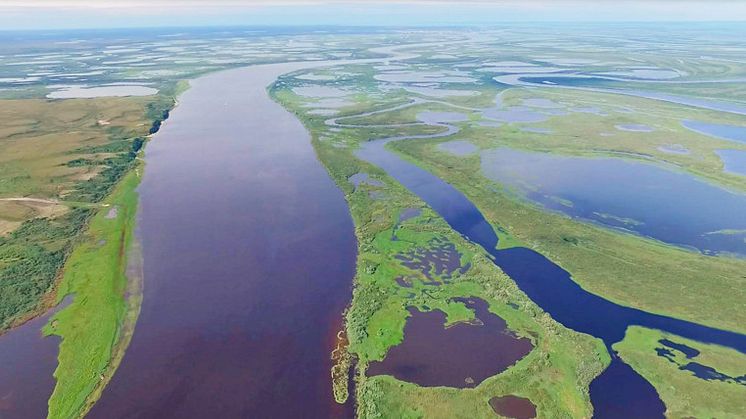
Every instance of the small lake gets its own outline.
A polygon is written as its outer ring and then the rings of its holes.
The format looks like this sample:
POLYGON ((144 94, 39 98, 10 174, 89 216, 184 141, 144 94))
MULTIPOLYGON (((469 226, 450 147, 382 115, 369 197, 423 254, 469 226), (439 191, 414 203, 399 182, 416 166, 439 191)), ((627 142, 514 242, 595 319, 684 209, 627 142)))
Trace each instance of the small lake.
POLYGON ((736 150, 724 149, 716 151, 718 155, 724 164, 724 171, 727 172, 736 174, 746 176, 746 150, 736 150))
POLYGON ((669 144, 667 145, 663 145, 656 148, 660 151, 671 154, 686 155, 690 154, 690 150, 680 144, 669 144))
POLYGON ((465 140, 454 140, 441 143, 437 145, 437 149, 454 155, 461 156, 465 156, 476 153, 479 149, 477 146, 470 142, 465 140))
POLYGON ((468 116, 465 114, 457 112, 443 112, 429 111, 425 111, 417 114, 417 120, 429 124, 447 123, 458 122, 468 121, 468 116))
POLYGON ((492 408, 498 415, 509 418, 518 419, 531 419, 536 417, 536 406, 528 399, 510 395, 506 396, 494 397, 489 400, 489 403, 492 408))
POLYGON ((688 129, 702 134, 721 139, 743 143, 746 143, 746 126, 740 126, 702 122, 702 121, 687 120, 682 122, 683 126, 688 129))
POLYGON ((456 97, 473 96, 479 94, 479 92, 467 90, 444 89, 431 87, 407 86, 406 85, 402 87, 408 91, 413 93, 437 98, 456 97))
POLYGON ((499 105, 496 107, 486 109, 482 111, 483 118, 491 119, 507 123, 532 123, 546 121, 549 117, 547 114, 535 111, 530 108, 522 106, 509 107, 505 108, 499 105))
POLYGON ((547 74, 542 75, 518 74, 507 77, 499 77, 495 79, 499 82, 510 85, 537 86, 553 86, 583 89, 587 90, 632 96, 679 104, 694 107, 742 115, 746 115, 746 105, 739 103, 720 100, 705 99, 697 97, 672 94, 660 91, 648 90, 628 89, 630 81, 617 81, 608 78, 578 75, 547 74))
POLYGON ((611 227, 624 229, 668 243, 696 248, 707 253, 727 252, 746 255, 746 243, 740 231, 746 232, 746 195, 737 194, 697 179, 690 175, 647 163, 611 158, 587 158, 560 156, 544 153, 534 153, 502 148, 482 152, 482 170, 488 178, 513 188, 527 198, 549 209, 611 227))
POLYGON ((90 98, 116 96, 145 96, 157 94, 158 90, 147 86, 131 85, 116 85, 92 87, 84 86, 71 85, 69 86, 62 86, 57 90, 53 91, 47 95, 48 98, 55 99, 82 98, 90 98))
POLYGON ((472 83, 478 80, 468 75, 468 73, 454 72, 445 73, 433 72, 400 71, 402 72, 387 72, 378 74, 374 76, 376 80, 395 83, 424 83, 428 82, 439 83, 472 83))
POLYGON ((651 127, 643 124, 620 124, 615 126, 616 130, 631 132, 652 132, 655 130, 651 127))
POLYGON ((483 300, 475 298, 465 299, 460 298, 454 300, 462 303, 475 312, 476 320, 470 323, 460 322, 445 328, 446 316, 441 310, 422 312, 413 308, 409 309, 410 315, 405 326, 403 342, 389 350, 383 362, 371 362, 367 372, 369 376, 385 374, 426 387, 443 386, 460 388, 475 387, 486 379, 503 371, 524 357, 534 348, 530 339, 516 336, 508 329, 505 321, 488 310, 488 304, 483 300))

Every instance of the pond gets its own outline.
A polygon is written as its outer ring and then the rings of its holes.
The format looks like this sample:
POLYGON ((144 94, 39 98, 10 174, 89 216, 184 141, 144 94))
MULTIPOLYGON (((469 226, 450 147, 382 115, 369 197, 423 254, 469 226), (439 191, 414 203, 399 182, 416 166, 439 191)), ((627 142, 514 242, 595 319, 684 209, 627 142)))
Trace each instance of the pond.
POLYGON ((746 126, 739 126, 704 122, 702 121, 686 120, 681 123, 685 128, 702 134, 721 139, 738 142, 746 143, 746 126))
POLYGON ((476 153, 479 149, 476 145, 466 140, 454 140, 441 143, 437 145, 437 149, 454 155, 461 156, 465 156, 470 155, 476 153))
POLYGON ((654 129, 644 124, 620 124, 615 126, 615 128, 621 131, 636 132, 653 132, 654 129))
POLYGON ((723 162, 725 172, 746 176, 746 150, 736 150, 724 149, 715 151, 723 162))
POLYGON ((484 118, 496 120, 501 122, 512 123, 532 123, 546 121, 549 117, 547 114, 535 111, 530 108, 522 106, 508 107, 497 106, 497 107, 483 110, 482 114, 484 118))
POLYGON ((368 375, 391 375, 399 379, 428 387, 443 386, 460 388, 475 387, 487 378, 505 370, 529 353, 534 348, 530 339, 517 336, 508 329, 505 321, 488 310, 488 304, 483 300, 476 298, 463 299, 459 298, 454 300, 464 304, 474 312, 477 320, 468 323, 462 322, 446 327, 446 314, 438 310, 423 312, 413 308, 409 309, 410 315, 405 326, 403 342, 389 350, 384 360, 380 362, 372 362, 368 369, 368 375))
POLYGON ((507 395, 509 396, 494 397, 489 400, 489 403, 493 410, 500 416, 515 419, 531 419, 536 417, 536 407, 529 399, 518 397, 519 396, 507 395))
POLYGON ((707 253, 725 252, 746 255, 746 244, 740 231, 746 231, 746 196, 729 191, 697 179, 690 175, 652 164, 613 158, 586 158, 527 152, 503 148, 482 152, 482 171, 489 178, 512 188, 528 199, 546 208, 607 226, 627 230, 668 243, 695 248, 707 253))
POLYGON ((117 85, 90 87, 79 85, 71 85, 67 86, 58 86, 58 89, 51 92, 47 95, 48 98, 55 99, 82 98, 91 98, 113 96, 145 96, 157 94, 158 90, 147 86, 129 85, 117 85))
POLYGON ((429 124, 447 123, 458 122, 468 121, 468 116, 465 114, 457 112, 443 112, 429 111, 425 111, 417 114, 417 120, 429 124))
POLYGON ((666 145, 662 145, 656 148, 660 151, 671 154, 686 155, 690 154, 690 150, 680 144, 668 144, 666 145))

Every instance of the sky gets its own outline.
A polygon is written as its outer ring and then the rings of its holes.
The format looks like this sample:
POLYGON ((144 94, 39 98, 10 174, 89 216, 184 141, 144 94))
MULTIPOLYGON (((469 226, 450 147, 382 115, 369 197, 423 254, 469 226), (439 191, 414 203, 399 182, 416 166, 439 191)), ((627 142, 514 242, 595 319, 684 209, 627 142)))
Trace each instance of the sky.
POLYGON ((746 21, 746 1, 740 0, 470 0, 462 1, 444 0, 234 0, 0 0, 0 27, 4 30, 145 27, 176 26, 267 25, 327 25, 434 26, 445 25, 494 24, 507 22, 582 21, 612 22, 617 21, 746 21))

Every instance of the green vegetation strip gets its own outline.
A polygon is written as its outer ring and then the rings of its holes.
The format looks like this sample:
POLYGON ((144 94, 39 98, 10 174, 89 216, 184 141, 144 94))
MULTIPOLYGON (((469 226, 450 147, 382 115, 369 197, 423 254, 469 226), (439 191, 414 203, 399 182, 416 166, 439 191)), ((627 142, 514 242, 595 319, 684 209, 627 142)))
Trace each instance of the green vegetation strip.
POLYGON ((746 394, 746 354, 727 348, 715 345, 705 344, 660 331, 636 326, 632 326, 628 329, 624 340, 612 346, 621 357, 656 388, 667 408, 666 415, 671 418, 739 418, 743 417, 746 394), (715 369, 720 373, 733 377, 744 377, 742 382, 738 383, 733 380, 707 380, 697 377, 691 372, 680 368, 690 362, 695 362, 715 369), (700 351, 698 355, 688 358, 684 354, 661 343, 663 339, 700 351), (668 350, 672 360, 657 354, 656 350, 668 350))
MULTIPOLYGON (((125 274, 128 247, 132 241, 137 205, 136 187, 139 182, 139 175, 134 170, 128 174, 104 202, 117 210, 117 217, 107 218, 107 207, 98 212, 91 221, 81 244, 72 252, 65 265, 63 277, 58 289, 58 302, 67 296, 72 296, 72 303, 53 317, 44 330, 45 334, 53 334, 62 337, 58 359, 60 363, 54 374, 57 384, 49 402, 49 418, 70 418, 82 416, 94 401, 90 397, 97 389, 101 389, 115 369, 111 362, 116 347, 122 344, 122 324, 128 313, 128 304, 125 296, 128 282, 125 274)), ((130 307, 130 317, 136 314, 136 308, 130 307)))

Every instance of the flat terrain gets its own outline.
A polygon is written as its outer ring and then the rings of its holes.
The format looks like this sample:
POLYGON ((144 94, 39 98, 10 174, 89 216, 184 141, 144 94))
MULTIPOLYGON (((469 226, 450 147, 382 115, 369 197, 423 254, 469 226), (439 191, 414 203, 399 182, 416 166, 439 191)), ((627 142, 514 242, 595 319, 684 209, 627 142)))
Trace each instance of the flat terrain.
POLYGON ((528 26, 495 29, 296 33, 266 28, 102 34, 93 40, 71 32, 54 41, 33 38, 0 47, 0 333, 60 302, 68 304, 51 318, 43 333, 61 337, 48 417, 111 416, 113 412, 162 413, 201 416, 217 398, 228 416, 250 409, 343 411, 354 399, 359 417, 488 418, 511 402, 542 417, 589 417, 620 407, 619 397, 638 396, 641 416, 738 417, 745 405, 743 340, 746 335, 746 69, 743 27, 714 33, 708 28, 641 25, 613 28, 590 26, 543 28, 528 26), (242 65, 309 61, 287 64, 278 80, 269 66, 211 75, 194 83, 224 81, 203 91, 204 99, 184 107, 184 115, 145 165, 142 150, 187 87, 183 80, 242 65), (146 170, 153 171, 143 184, 151 259, 152 278, 146 278, 134 233, 140 180, 146 170), (577 301, 590 302, 620 316, 609 326, 577 301), (732 347, 704 343, 665 331, 668 324, 702 340, 732 347), (348 205, 358 246, 353 279, 352 229, 343 197, 348 205), (314 150, 298 122, 266 97, 267 93, 305 125, 314 150), (276 398, 307 399, 309 403, 280 405, 276 398), (348 295, 347 281, 353 282, 352 301, 340 314, 348 295), (553 307, 544 296, 553 292, 563 298, 553 307), (232 74, 255 74, 244 79, 221 78, 232 74))
MULTIPOLYGON (((463 412, 464 416, 488 417, 491 413, 489 401, 492 397, 513 394, 528 397, 544 415, 590 416, 591 409, 587 391, 588 384, 605 366, 609 359, 599 341, 571 331, 554 322, 524 295, 508 277, 487 260, 483 251, 450 229, 446 223, 409 192, 378 169, 357 159, 348 148, 335 147, 331 141, 320 140, 320 133, 326 129, 322 121, 301 116, 312 133, 317 152, 339 186, 344 190, 351 208, 359 244, 358 268, 353 302, 347 316, 348 351, 357 358, 356 391, 361 417, 374 417, 384 413, 404 417, 452 417, 454 412, 463 412), (399 382, 388 376, 368 376, 364 373, 369 362, 382 360, 389 348, 402 342, 409 306, 427 311, 439 310, 445 313, 449 324, 474 319, 474 312, 456 301, 457 297, 477 297, 489 302, 490 311, 505 319, 510 329, 531 339, 536 348, 504 373, 486 380, 476 388, 464 390, 424 387, 399 382), (454 263, 465 270, 461 273, 438 269, 431 260, 415 270, 406 263, 406 254, 423 255, 431 251, 434 242, 451 244, 457 255, 454 263), (394 278, 405 278, 410 285, 404 285, 394 278), (416 214, 422 212, 402 220, 402 213, 416 214)), ((297 112, 298 106, 289 90, 275 87, 272 94, 284 105, 297 112)), ((339 386, 346 386, 345 375, 340 374, 339 386)))
POLYGON ((130 298, 125 300, 127 257, 137 205, 136 187, 141 170, 137 157, 148 135, 155 130, 174 102, 168 95, 159 96, 55 100, 33 99, 3 100, 0 112, 3 127, 0 142, 0 224, 4 228, 0 237, 0 291, 3 296, 0 317, 3 330, 65 300, 70 303, 53 317, 44 332, 62 337, 55 376, 57 383, 49 405, 49 417, 72 417, 84 412, 114 371, 131 334, 139 305, 136 275, 130 275, 135 288, 129 291, 130 298))
MULTIPOLYGON (((485 298, 493 312, 506 319, 510 329, 524 335, 533 310, 504 311, 485 287, 519 300, 521 292, 508 291, 512 283, 490 264, 481 264, 483 251, 449 234, 441 219, 379 169, 359 160, 354 153, 368 141, 388 137, 410 138, 387 146, 457 188, 478 207, 500 236, 499 248, 530 247, 568 271, 583 288, 618 304, 743 334, 744 285, 746 262, 739 256, 725 252, 713 254, 634 232, 639 221, 597 210, 592 221, 550 210, 526 198, 515 185, 501 184, 485 176, 483 153, 502 148, 574 158, 604 158, 658 167, 736 195, 746 192, 746 177, 725 170, 717 150, 746 150, 744 143, 702 134, 686 128, 683 121, 694 120, 733 126, 746 124, 745 116, 627 95, 581 89, 537 88, 494 84, 484 75, 491 72, 539 73, 534 67, 551 65, 582 72, 609 57, 603 52, 584 56, 572 51, 576 64, 563 57, 537 59, 525 50, 508 57, 503 46, 488 51, 490 43, 468 42, 460 46, 416 49, 420 58, 373 67, 354 65, 287 75, 274 85, 273 95, 308 125, 320 158, 349 197, 360 247, 355 296, 347 317, 349 350, 357 359, 357 390, 363 416, 373 415, 382 407, 412 417, 451 416, 463 400, 465 416, 489 416, 488 399, 510 394, 528 398, 544 415, 570 411, 568 405, 544 394, 530 394, 522 387, 509 391, 495 385, 520 370, 543 345, 545 335, 541 331, 528 332, 538 347, 514 366, 471 389, 435 389, 402 382, 387 376, 366 376, 366 363, 383 360, 390 347, 406 340, 404 332, 411 310, 443 310, 449 323, 472 319, 473 312, 455 303, 454 297, 470 296, 485 298), (433 281, 425 272, 413 273, 401 254, 429 255, 434 237, 453 242, 466 271, 433 281), (466 286, 475 280, 483 289, 466 286), (475 271, 485 275, 476 281, 475 271)), ((660 55, 615 55, 617 69, 642 59, 652 66, 681 68, 687 79, 743 74, 739 66, 714 67, 660 55)), ((695 83, 666 86, 639 82, 608 81, 608 89, 622 85, 678 94, 712 96, 724 91, 726 84, 705 88, 695 83)), ((644 370, 653 366, 655 358, 640 358, 629 364, 656 387, 668 409, 686 397, 683 393, 665 394, 644 370)), ((585 381, 554 373, 555 391, 581 392, 585 381)), ((549 357, 548 371, 567 360, 549 357)), ((735 228, 706 234, 742 234, 735 228)), ((573 202, 550 196, 556 202, 573 208, 573 202)), ((532 373, 543 377, 544 370, 537 367, 532 373)), ((737 406, 735 394, 724 397, 737 406)), ((574 396, 575 406, 584 398, 574 396)))
POLYGON ((0 328, 4 329, 43 306, 42 299, 52 288, 61 267, 88 219, 119 179, 131 167, 134 157, 152 126, 158 102, 151 98, 121 98, 75 99, 55 101, 30 99, 26 100, 4 100, 0 112, 0 264, 0 286, 4 297, 0 309, 0 328))

